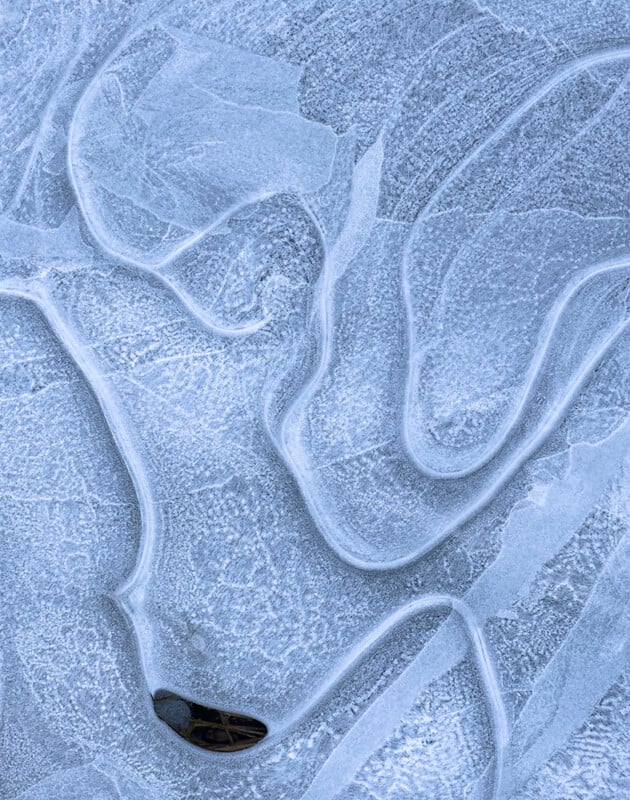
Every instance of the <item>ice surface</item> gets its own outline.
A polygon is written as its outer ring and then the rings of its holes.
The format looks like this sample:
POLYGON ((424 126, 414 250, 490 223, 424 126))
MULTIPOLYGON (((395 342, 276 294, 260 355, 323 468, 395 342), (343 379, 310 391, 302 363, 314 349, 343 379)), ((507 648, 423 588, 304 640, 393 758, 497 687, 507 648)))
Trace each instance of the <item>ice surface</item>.
POLYGON ((41 0, 0 5, 0 495, 0 798, 125 800, 333 800, 408 800, 624 800, 630 796, 629 724, 630 272, 630 18, 623 0, 570 3, 446 0, 344 2, 41 0), (262 742, 238 754, 207 752, 177 736, 155 714, 150 695, 159 690, 262 721, 270 731, 262 742))

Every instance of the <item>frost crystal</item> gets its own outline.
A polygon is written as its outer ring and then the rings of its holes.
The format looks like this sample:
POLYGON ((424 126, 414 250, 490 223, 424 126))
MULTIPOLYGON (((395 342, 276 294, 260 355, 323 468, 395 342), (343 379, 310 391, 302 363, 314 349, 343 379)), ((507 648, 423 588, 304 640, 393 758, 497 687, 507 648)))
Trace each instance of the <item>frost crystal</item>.
POLYGON ((0 493, 0 800, 416 800, 624 800, 630 796, 630 753, 628 749, 630 590, 630 18, 625 0, 364 0, 172 0, 18 0, 0 5, 0 493))

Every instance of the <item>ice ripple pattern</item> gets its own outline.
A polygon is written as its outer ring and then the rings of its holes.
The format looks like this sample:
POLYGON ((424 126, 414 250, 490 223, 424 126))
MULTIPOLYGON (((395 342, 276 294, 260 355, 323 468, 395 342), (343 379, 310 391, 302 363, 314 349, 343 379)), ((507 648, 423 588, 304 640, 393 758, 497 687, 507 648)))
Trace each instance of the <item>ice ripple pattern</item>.
POLYGON ((1 483, 0 799, 96 796, 113 800, 284 799, 622 800, 630 796, 629 725, 630 255, 630 19, 623 1, 393 0, 300 2, 29 0, 0 8, 0 148, 0 465, 1 483), (242 754, 206 753, 176 737, 153 713, 149 693, 161 688, 265 721, 270 735, 242 754))

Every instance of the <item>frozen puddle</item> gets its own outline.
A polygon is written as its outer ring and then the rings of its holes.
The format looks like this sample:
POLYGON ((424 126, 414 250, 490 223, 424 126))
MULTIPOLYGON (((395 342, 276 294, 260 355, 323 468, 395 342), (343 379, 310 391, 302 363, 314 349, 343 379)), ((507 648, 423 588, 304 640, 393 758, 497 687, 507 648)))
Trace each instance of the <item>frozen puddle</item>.
POLYGON ((2 13, 0 142, 4 168, 0 180, 0 600, 0 800, 95 797, 111 800, 359 800, 452 800, 592 800, 625 796, 629 765, 624 736, 628 691, 629 570, 630 226, 629 207, 630 22, 622 0, 567 4, 446 1, 368 3, 180 0, 98 4, 42 1, 2 13))

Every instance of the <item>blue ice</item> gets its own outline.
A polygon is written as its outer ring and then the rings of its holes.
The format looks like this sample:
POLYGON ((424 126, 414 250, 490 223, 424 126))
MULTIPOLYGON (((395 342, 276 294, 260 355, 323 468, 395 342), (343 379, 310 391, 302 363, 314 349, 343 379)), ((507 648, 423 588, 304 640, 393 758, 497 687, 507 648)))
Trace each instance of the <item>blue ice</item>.
POLYGON ((0 493, 0 800, 95 797, 111 800, 403 800, 425 796, 441 800, 621 800, 630 796, 627 712, 630 695, 630 380, 630 18, 623 0, 546 3, 542 0, 372 0, 368 2, 251 0, 31 1, 0 8, 0 493), (194 744, 157 717, 152 701, 159 691, 265 724, 262 741, 229 754, 194 744))

